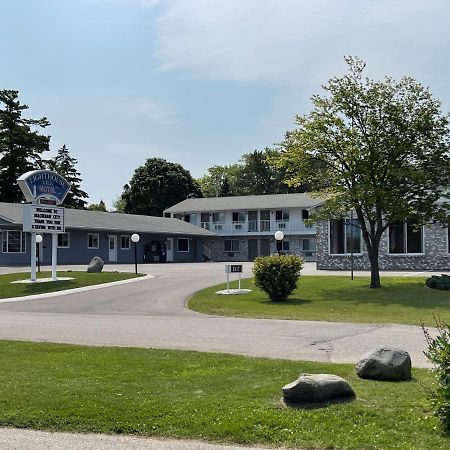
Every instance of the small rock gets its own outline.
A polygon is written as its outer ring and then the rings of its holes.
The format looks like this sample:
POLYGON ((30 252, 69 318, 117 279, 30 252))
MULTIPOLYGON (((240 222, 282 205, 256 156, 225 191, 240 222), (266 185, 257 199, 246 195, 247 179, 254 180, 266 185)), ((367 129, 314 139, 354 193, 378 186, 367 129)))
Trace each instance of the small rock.
POLYGON ((399 381, 411 379, 411 360, 410 355, 406 351, 393 347, 381 346, 363 355, 356 365, 356 373, 360 378, 369 379, 389 381, 399 381))
POLYGON ((93 258, 88 267, 87 270, 88 273, 98 273, 102 272, 102 271, 104 264, 103 260, 101 258, 96 256, 96 257, 93 258))
POLYGON ((355 393, 349 383, 341 377, 330 374, 301 374, 297 380, 288 384, 282 388, 284 400, 288 403, 307 403, 324 402, 332 400, 337 400, 346 398, 355 397, 355 393))

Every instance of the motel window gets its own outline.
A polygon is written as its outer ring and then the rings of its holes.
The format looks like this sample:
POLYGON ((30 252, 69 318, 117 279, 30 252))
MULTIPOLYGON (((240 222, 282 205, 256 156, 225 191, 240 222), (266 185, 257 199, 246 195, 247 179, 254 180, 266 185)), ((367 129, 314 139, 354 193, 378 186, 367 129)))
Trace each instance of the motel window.
POLYGON ((309 210, 303 209, 302 210, 302 219, 303 221, 309 219, 309 210))
POLYGON ((239 240, 237 239, 225 239, 224 242, 224 251, 227 252, 239 252, 239 240))
POLYGON ((244 223, 246 219, 246 215, 245 212, 233 212, 232 214, 232 218, 233 222, 244 223))
POLYGON ((183 220, 183 216, 184 215, 180 214, 176 213, 178 214, 173 214, 173 218, 180 220, 183 220))
POLYGON ((289 221, 289 211, 287 210, 277 210, 276 213, 276 221, 289 221))
POLYGON ((69 233, 60 233, 62 234, 58 234, 58 242, 57 244, 58 248, 69 248, 70 246, 70 240, 69 233))
POLYGON ((26 248, 25 233, 21 231, 11 231, 7 230, 2 232, 2 249, 4 253, 26 253, 26 248))
POLYGON ((357 219, 353 219, 353 225, 350 219, 346 220, 342 219, 330 221, 330 247, 329 254, 350 254, 352 251, 357 254, 361 253, 361 230, 357 223, 359 223, 357 219))
POLYGON ((389 254, 419 254, 423 253, 423 244, 422 227, 416 227, 413 221, 409 220, 408 221, 395 223, 389 227, 389 254))
POLYGON ((213 213, 213 222, 216 223, 224 223, 225 221, 225 213, 223 212, 216 212, 218 213, 213 213))
POLYGON ((283 239, 281 242, 281 250, 285 252, 289 252, 290 250, 290 245, 289 240, 283 239))
POLYGON ((99 247, 99 234, 88 233, 88 238, 87 236, 88 242, 88 249, 98 249, 99 247))
POLYGON ((123 250, 127 250, 130 249, 130 236, 128 235, 122 235, 120 238, 121 245, 121 249, 123 250))
POLYGON ((178 238, 177 243, 178 241, 178 252, 189 252, 189 239, 185 238, 178 238))

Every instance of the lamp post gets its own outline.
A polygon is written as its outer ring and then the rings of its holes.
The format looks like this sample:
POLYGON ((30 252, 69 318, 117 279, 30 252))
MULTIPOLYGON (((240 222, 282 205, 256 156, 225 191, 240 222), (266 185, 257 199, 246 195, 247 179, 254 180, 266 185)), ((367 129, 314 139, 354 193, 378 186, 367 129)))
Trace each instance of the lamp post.
POLYGON ((132 233, 131 239, 134 244, 135 254, 135 272, 137 275, 137 243, 139 242, 140 238, 139 234, 135 233, 133 235, 132 233))
POLYGON ((39 234, 37 234, 36 237, 36 241, 37 259, 37 263, 38 271, 40 274, 40 244, 43 240, 43 236, 39 234))
POLYGON ((283 231, 279 231, 281 230, 275 232, 274 236, 276 240, 278 255, 281 255, 282 245, 282 240, 284 239, 284 235, 283 231))

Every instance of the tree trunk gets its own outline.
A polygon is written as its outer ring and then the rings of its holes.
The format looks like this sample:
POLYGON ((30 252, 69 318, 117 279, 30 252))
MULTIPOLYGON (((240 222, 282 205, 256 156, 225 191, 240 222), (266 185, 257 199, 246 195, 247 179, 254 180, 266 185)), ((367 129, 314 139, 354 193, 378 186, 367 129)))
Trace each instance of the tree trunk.
POLYGON ((379 263, 378 259, 379 253, 379 243, 372 246, 372 249, 368 253, 371 269, 371 275, 370 288, 377 288, 381 287, 379 269, 379 263))

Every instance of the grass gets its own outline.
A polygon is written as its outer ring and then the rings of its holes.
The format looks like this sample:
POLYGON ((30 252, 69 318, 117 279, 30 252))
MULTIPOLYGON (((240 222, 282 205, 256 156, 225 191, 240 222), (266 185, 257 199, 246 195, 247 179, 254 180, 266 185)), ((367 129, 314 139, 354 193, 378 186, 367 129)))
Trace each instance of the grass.
MULTIPOLYGON (((64 290, 117 281, 124 280, 136 277, 134 273, 105 272, 99 273, 75 272, 67 272, 59 271, 57 276, 64 277, 71 277, 75 279, 71 280, 44 283, 26 284, 10 284, 13 281, 31 278, 29 273, 16 273, 0 275, 0 298, 7 298, 46 293, 64 290)), ((38 274, 38 278, 46 278, 51 277, 51 272, 42 272, 38 274)), ((138 276, 142 276, 140 273, 138 276)))
POLYGON ((0 341, 0 425, 58 431, 118 433, 165 437, 188 438, 219 442, 295 446, 303 448, 378 449, 434 449, 450 447, 450 440, 431 411, 428 396, 433 380, 429 371, 421 369, 413 370, 413 381, 398 383, 361 380, 355 375, 353 366, 250 358, 230 355, 175 351, 117 348, 101 348, 67 345, 0 341), (281 400, 281 386, 297 378, 300 372, 337 374, 349 380, 357 395, 356 401, 315 409, 294 409, 283 407, 281 400))
POLYGON ((365 277, 357 277, 352 281, 349 277, 339 276, 302 276, 298 283, 298 288, 288 300, 283 302, 271 302, 266 294, 257 288, 250 279, 244 280, 241 287, 253 289, 253 293, 237 296, 227 296, 214 294, 218 289, 225 289, 224 285, 208 288, 197 293, 189 300, 188 307, 196 311, 215 315, 241 317, 328 321, 343 322, 412 324, 419 325, 423 322, 427 325, 435 325, 434 315, 438 315, 445 321, 450 322, 450 291, 438 291, 425 286, 425 278, 417 277, 384 277, 380 289, 368 289, 369 279, 365 277))

